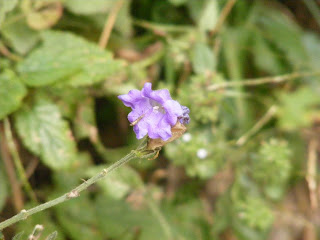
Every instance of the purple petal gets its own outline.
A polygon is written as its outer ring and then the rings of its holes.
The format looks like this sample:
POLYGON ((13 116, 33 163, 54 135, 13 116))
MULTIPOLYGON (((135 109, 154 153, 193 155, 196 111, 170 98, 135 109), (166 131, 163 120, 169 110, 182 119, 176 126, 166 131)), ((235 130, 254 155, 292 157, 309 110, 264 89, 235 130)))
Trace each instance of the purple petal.
POLYGON ((133 127, 133 129, 136 135, 137 139, 141 139, 145 136, 147 135, 148 131, 147 124, 142 122, 141 123, 139 122, 138 124, 133 127))
POLYGON ((156 118, 158 122, 154 125, 149 125, 148 132, 149 137, 153 139, 161 138, 161 139, 165 141, 172 137, 171 128, 171 127, 169 123, 167 121, 165 115, 162 115, 162 119, 161 117, 159 121, 159 116, 156 118))
POLYGON ((142 96, 146 97, 150 97, 150 96, 152 92, 152 84, 148 82, 147 81, 144 85, 143 89, 141 91, 142 96))
POLYGON ((152 88, 152 84, 147 82, 144 86, 142 90, 142 94, 143 96, 151 99, 159 103, 159 104, 163 104, 167 101, 172 99, 168 90, 169 89, 164 89, 153 91, 152 88))
POLYGON ((131 123, 135 121, 140 117, 141 117, 146 114, 146 113, 152 109, 152 107, 148 99, 146 98, 142 98, 142 99, 135 102, 135 106, 133 107, 131 112, 128 115, 128 119, 131 123))
POLYGON ((141 92, 141 91, 135 89, 130 91, 129 92, 128 94, 120 95, 118 97, 124 104, 125 106, 133 108, 135 107, 136 102, 144 98, 142 97, 141 92))
POLYGON ((166 114, 168 122, 173 126, 176 124, 177 120, 177 118, 183 114, 182 108, 180 104, 176 101, 172 100, 167 100, 163 105, 164 109, 166 110, 166 114))

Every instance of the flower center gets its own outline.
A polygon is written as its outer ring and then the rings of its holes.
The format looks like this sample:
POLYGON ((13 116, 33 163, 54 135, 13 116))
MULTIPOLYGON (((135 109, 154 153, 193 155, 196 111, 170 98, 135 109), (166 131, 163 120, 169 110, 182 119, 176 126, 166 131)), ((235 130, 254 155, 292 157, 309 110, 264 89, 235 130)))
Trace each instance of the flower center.
POLYGON ((150 104, 152 107, 154 113, 158 113, 159 112, 163 114, 167 113, 166 112, 162 105, 156 101, 149 99, 150 104))

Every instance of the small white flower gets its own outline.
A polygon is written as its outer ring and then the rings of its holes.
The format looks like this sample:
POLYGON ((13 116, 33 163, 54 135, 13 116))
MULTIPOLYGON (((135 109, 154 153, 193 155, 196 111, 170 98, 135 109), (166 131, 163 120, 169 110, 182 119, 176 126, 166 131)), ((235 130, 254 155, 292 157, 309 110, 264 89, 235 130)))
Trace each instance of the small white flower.
POLYGON ((185 142, 187 142, 191 141, 192 137, 193 136, 189 133, 185 133, 182 137, 182 140, 185 142))
POLYGON ((197 154, 198 158, 203 159, 205 159, 207 157, 208 153, 206 149, 202 148, 200 148, 199 150, 198 148, 197 154))

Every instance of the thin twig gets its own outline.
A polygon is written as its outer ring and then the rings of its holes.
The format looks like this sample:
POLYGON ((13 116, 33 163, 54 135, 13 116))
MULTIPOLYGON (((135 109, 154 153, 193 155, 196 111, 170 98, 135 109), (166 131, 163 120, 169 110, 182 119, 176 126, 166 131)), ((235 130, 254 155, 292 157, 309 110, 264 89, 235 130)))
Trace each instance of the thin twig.
POLYGON ((23 201, 23 195, 21 190, 20 185, 16 178, 16 173, 15 175, 14 167, 10 158, 10 155, 8 151, 8 147, 5 142, 4 135, 4 128, 3 123, 0 123, 0 133, 1 139, 0 143, 1 153, 9 180, 11 188, 12 188, 13 200, 14 207, 16 211, 17 212, 18 212, 22 209, 24 204, 23 201))
POLYGON ((0 223, 0 231, 9 226, 15 223, 25 219, 30 216, 36 213, 52 207, 69 200, 75 198, 79 197, 81 192, 85 190, 90 186, 108 175, 113 171, 125 164, 131 160, 137 158, 148 158, 156 153, 153 151, 146 151, 147 142, 145 139, 136 150, 132 151, 127 155, 111 165, 111 166, 107 168, 102 170, 102 171, 81 184, 69 192, 66 193, 59 197, 30 209, 28 210, 22 210, 16 215, 0 223))
POLYGON ((310 141, 308 148, 308 154, 307 171, 306 180, 308 185, 309 191, 310 201, 311 205, 311 209, 316 210, 318 207, 317 188, 316 176, 317 174, 317 146, 318 144, 316 139, 314 138, 313 137, 310 141))
POLYGON ((297 72, 293 73, 270 77, 266 77, 251 79, 240 81, 231 81, 220 83, 214 84, 206 88, 210 91, 214 91, 230 87, 247 86, 255 86, 264 84, 275 83, 281 83, 281 82, 293 80, 300 77, 308 77, 320 75, 320 72, 307 72, 303 73, 299 72, 297 72))
POLYGON ((24 168, 14 141, 9 120, 7 119, 8 118, 4 119, 4 129, 5 135, 10 153, 13 159, 14 164, 18 172, 18 174, 19 178, 22 183, 25 190, 29 197, 36 203, 37 203, 37 199, 35 194, 29 182, 28 181, 24 168))
POLYGON ((121 8, 124 2, 124 0, 119 0, 113 7, 111 11, 108 16, 104 26, 104 28, 99 40, 99 45, 103 50, 107 45, 108 41, 112 30, 117 16, 119 11, 121 8))
POLYGON ((233 7, 237 0, 229 0, 226 4, 222 10, 218 20, 213 30, 211 30, 210 35, 211 36, 212 36, 218 33, 223 25, 227 17, 231 11, 233 7))
POLYGON ((245 144, 249 138, 255 134, 257 132, 273 117, 277 111, 277 107, 276 106, 272 106, 262 118, 247 132, 237 140, 236 145, 241 146, 245 144))

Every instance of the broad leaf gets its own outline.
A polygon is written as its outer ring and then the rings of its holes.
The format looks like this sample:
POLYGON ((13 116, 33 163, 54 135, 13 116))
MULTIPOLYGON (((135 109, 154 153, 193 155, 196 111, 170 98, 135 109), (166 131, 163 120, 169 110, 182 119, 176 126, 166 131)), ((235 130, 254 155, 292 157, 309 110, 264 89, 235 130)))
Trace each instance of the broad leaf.
POLYGON ((217 22, 219 17, 218 8, 218 1, 214 0, 207 0, 207 1, 202 12, 198 23, 199 25, 200 30, 204 31, 213 30, 217 22))
POLYGON ((74 86, 89 85, 99 82, 116 72, 122 66, 121 62, 113 60, 110 53, 87 41, 70 33, 54 31, 47 31, 42 34, 43 45, 17 66, 25 83, 31 86, 42 86, 58 82, 61 84, 65 84, 74 86))
POLYGON ((193 50, 192 64, 193 64, 194 71, 199 74, 205 74, 206 72, 210 72, 214 71, 216 64, 216 60, 214 55, 212 51, 206 44, 202 43, 196 43, 193 50))
POLYGON ((316 115, 316 110, 315 106, 320 103, 319 93, 317 89, 313 89, 305 87, 299 89, 292 93, 280 93, 280 100, 281 104, 278 112, 279 118, 279 124, 282 129, 289 130, 294 130, 301 127, 305 127, 309 125, 312 121, 312 117, 316 115))
POLYGON ((75 143, 68 125, 66 121, 62 119, 59 109, 56 105, 46 99, 38 97, 32 106, 25 105, 24 108, 15 115, 15 122, 17 131, 23 142, 26 147, 35 154, 40 156, 43 162, 50 167, 54 169, 60 169, 69 167, 75 159, 76 152, 75 143))
POLYGON ((0 0, 0 27, 1 25, 1 24, 5 18, 6 13, 7 13, 12 10, 14 9, 18 2, 18 0, 0 0))
POLYGON ((25 96, 27 92, 25 87, 14 73, 14 72, 8 70, 0 74, 0 97, 1 95, 0 102, 0 119, 2 119, 9 114, 18 109, 24 96, 25 96))
POLYGON ((16 19, 16 15, 12 15, 7 18, 2 27, 1 32, 4 38, 8 41, 8 45, 12 47, 14 50, 23 55, 24 55, 30 51, 36 44, 39 40, 39 33, 29 28, 25 20, 26 19, 20 19, 17 21, 16 19))

